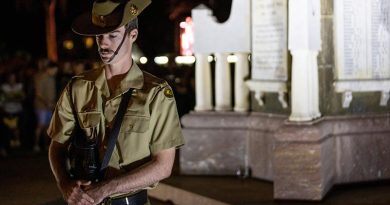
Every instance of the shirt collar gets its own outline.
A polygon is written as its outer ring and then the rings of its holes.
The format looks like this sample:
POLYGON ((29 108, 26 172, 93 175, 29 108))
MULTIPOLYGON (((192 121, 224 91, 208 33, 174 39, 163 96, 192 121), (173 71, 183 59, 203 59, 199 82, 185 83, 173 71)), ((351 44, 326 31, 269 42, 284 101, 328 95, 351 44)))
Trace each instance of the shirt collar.
MULTIPOLYGON (((111 96, 114 97, 119 95, 125 92, 131 88, 137 89, 141 89, 143 87, 144 83, 144 78, 143 73, 136 63, 133 60, 133 64, 132 66, 125 77, 122 80, 119 87, 114 91, 111 96)), ((108 98, 110 95, 110 93, 106 78, 105 71, 105 66, 102 66, 101 69, 100 73, 96 79, 95 84, 102 92, 102 94, 108 98)))

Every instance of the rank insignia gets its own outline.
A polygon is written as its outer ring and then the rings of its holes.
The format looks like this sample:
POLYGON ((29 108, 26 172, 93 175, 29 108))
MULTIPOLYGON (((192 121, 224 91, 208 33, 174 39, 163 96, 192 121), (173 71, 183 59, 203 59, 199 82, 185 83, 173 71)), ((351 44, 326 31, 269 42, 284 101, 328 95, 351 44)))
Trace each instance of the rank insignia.
POLYGON ((131 4, 129 9, 130 13, 134 16, 138 14, 138 9, 136 5, 132 4, 131 4))
POLYGON ((164 93, 165 96, 169 98, 172 98, 173 97, 173 93, 172 89, 168 88, 165 88, 164 93))

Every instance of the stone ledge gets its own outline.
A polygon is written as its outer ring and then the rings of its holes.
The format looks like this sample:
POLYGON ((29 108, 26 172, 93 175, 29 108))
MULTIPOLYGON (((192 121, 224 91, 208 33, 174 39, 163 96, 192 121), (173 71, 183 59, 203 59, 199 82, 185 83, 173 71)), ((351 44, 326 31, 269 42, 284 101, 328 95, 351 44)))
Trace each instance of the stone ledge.
POLYGON ((284 126, 275 133, 275 138, 277 142, 281 141, 293 143, 311 143, 320 142, 330 137, 351 134, 356 134, 379 133, 390 132, 390 113, 386 114, 372 114, 362 115, 340 116, 328 116, 309 122, 293 122, 285 121, 284 126))
POLYGON ((184 128, 197 128, 201 129, 203 128, 207 128, 220 129, 218 128, 227 129, 255 129, 266 130, 271 131, 276 129, 287 119, 287 115, 283 115, 260 113, 248 113, 226 112, 192 112, 182 117, 181 121, 184 128), (276 123, 274 122, 279 121, 276 123))
POLYGON ((156 188, 148 191, 149 196, 162 201, 169 201, 173 203, 174 204, 187 204, 212 205, 229 205, 229 204, 215 200, 215 199, 210 198, 188 191, 169 185, 168 184, 160 183, 156 188))

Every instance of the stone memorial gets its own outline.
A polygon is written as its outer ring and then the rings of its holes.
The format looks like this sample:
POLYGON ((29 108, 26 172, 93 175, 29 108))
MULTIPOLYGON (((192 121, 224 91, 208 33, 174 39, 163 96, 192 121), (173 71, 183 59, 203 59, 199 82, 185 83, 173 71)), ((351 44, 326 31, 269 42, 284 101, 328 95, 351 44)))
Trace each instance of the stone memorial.
POLYGON ((252 59, 252 79, 261 80, 287 80, 288 53, 287 44, 287 0, 252 0, 252 59))
POLYGON ((390 0, 345 0, 343 1, 334 1, 335 5, 336 43, 336 59, 337 79, 341 80, 374 79, 383 79, 390 78, 390 0))
POLYGON ((344 1, 335 1, 335 50, 336 70, 335 75, 337 80, 335 84, 336 92, 343 93, 342 98, 342 108, 348 108, 352 101, 354 92, 381 92, 380 106, 386 106, 389 100, 390 82, 390 1, 386 0, 346 0, 344 1))
POLYGON ((278 101, 283 108, 287 108, 288 104, 285 96, 287 92, 286 82, 288 78, 288 59, 287 36, 287 0, 252 0, 251 16, 252 22, 251 29, 252 27, 252 53, 251 57, 252 69, 252 77, 246 83, 250 90, 254 92, 254 97, 260 106, 264 107, 265 93, 278 93, 278 101))
POLYGON ((182 174, 207 175, 237 175, 271 181, 273 182, 273 195, 275 199, 320 200, 337 184, 350 183, 390 179, 390 138, 390 104, 390 0, 233 0, 230 18, 224 23, 219 23, 214 20, 209 9, 202 6, 192 10, 195 26, 195 52, 197 57, 196 68, 197 109, 182 118, 183 132, 187 143, 180 151, 180 169, 182 174), (235 54, 238 60, 234 65, 225 61, 228 54, 235 54), (244 82, 253 93, 253 98, 247 98, 244 82), (218 58, 214 65, 208 62, 208 55, 213 55, 218 58), (248 55, 250 53, 251 77, 247 71, 248 63, 248 55), (235 89, 230 91, 233 74, 235 89), (214 68, 214 83, 210 75, 214 68), (242 38, 236 31, 247 35, 242 38), (212 93, 212 84, 216 85, 212 93))

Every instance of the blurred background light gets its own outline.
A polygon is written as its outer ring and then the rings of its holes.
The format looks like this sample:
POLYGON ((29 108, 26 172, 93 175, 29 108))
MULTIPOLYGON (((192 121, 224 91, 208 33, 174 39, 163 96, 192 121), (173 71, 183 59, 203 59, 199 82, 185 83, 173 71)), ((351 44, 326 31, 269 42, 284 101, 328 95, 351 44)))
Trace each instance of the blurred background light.
POLYGON ((184 56, 189 56, 193 55, 193 50, 194 36, 192 18, 190 17, 186 17, 185 21, 181 22, 180 21, 179 27, 180 25, 180 54, 184 56))
POLYGON ((71 40, 64 40, 63 43, 63 47, 68 50, 72 50, 74 47, 74 42, 71 40))
POLYGON ((195 63, 196 60, 194 56, 178 56, 175 58, 175 62, 178 64, 185 64, 190 65, 194 63, 195 63))
POLYGON ((154 62, 159 65, 163 65, 168 64, 169 60, 167 56, 159 56, 154 58, 154 62))
POLYGON ((146 64, 148 61, 149 60, 145 57, 141 57, 140 60, 141 65, 142 64, 146 64))
POLYGON ((89 49, 93 47, 94 43, 94 39, 91 37, 87 37, 85 38, 84 39, 84 43, 86 48, 89 49))

